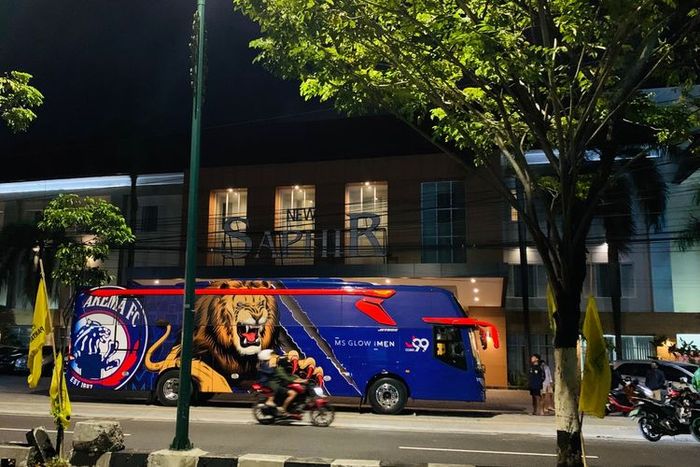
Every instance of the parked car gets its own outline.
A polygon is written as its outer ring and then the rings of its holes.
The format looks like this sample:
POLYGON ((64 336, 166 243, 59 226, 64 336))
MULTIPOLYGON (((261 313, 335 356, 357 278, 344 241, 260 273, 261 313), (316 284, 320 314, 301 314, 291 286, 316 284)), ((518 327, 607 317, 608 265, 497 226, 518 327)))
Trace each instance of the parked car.
POLYGON ((14 371, 15 363, 18 359, 25 355, 26 358, 26 353, 24 353, 20 347, 14 346, 4 345, 0 347, 0 373, 10 373, 14 371))
POLYGON ((697 370, 698 365, 689 363, 659 360, 621 360, 613 363, 613 368, 618 370, 622 378, 637 379, 640 383, 645 384, 646 375, 651 367, 651 363, 655 362, 663 373, 667 382, 682 383, 681 378, 686 377, 688 381, 692 381, 693 373, 697 370))
MULTIPOLYGON (((29 343, 31 332, 31 325, 5 325, 0 330, 0 373, 28 374, 27 360, 29 343)), ((42 376, 50 375, 53 369, 53 349, 49 346, 44 346, 42 352, 42 376)))
MULTIPOLYGON (((0 373, 5 373, 28 374, 29 371, 27 365, 28 348, 15 346, 0 346, 0 373)), ((42 376, 50 375, 53 368, 53 352, 51 347, 45 346, 42 352, 42 376)))

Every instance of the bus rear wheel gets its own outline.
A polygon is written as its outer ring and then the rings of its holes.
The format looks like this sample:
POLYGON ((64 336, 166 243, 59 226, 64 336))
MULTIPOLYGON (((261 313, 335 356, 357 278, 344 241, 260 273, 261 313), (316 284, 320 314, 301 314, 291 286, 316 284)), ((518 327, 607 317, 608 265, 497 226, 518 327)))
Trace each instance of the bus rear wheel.
POLYGON ((377 379, 370 387, 368 393, 368 397, 374 411, 381 414, 396 414, 403 410, 407 401, 407 388, 402 382, 394 378, 388 377, 377 379))

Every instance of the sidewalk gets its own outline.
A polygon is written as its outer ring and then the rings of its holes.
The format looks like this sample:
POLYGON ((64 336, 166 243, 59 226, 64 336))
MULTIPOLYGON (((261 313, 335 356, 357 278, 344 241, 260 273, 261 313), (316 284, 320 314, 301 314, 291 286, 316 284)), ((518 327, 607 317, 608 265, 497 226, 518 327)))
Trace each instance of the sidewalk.
MULTIPOLYGON (((368 406, 364 406, 361 412, 357 410, 357 402, 339 403, 339 411, 333 426, 339 428, 367 430, 418 431, 437 433, 514 434, 550 437, 556 437, 556 416, 529 416, 531 400, 528 392, 523 390, 492 390, 487 391, 487 401, 482 403, 415 402, 402 415, 390 416, 373 414, 368 406)), ((210 404, 191 408, 191 422, 227 424, 253 424, 249 409, 250 399, 239 398, 237 402, 231 395, 216 396, 210 404), (222 421, 221 410, 226 410, 227 417, 222 421)), ((583 427, 585 436, 589 438, 643 441, 635 419, 617 415, 601 418, 585 417, 583 427)), ((0 399, 0 414, 46 415, 46 391, 33 391, 29 394, 25 387, 14 391, 13 397, 0 399)), ((142 402, 119 402, 120 415, 124 418, 160 421, 172 421, 176 408, 148 405, 142 402)), ((73 416, 83 418, 114 418, 116 403, 75 398, 73 402, 73 416)), ((674 437, 678 442, 695 442, 690 435, 674 437)), ((6 395, 7 381, 0 377, 0 391, 6 395)))

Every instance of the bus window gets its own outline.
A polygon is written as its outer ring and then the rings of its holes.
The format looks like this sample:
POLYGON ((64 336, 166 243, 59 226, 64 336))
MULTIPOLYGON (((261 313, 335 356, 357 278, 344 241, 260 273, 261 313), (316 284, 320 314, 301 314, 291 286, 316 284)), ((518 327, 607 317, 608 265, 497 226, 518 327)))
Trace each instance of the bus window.
POLYGON ((464 346, 459 328, 444 326, 434 326, 434 356, 440 360, 452 366, 462 369, 467 369, 464 346))

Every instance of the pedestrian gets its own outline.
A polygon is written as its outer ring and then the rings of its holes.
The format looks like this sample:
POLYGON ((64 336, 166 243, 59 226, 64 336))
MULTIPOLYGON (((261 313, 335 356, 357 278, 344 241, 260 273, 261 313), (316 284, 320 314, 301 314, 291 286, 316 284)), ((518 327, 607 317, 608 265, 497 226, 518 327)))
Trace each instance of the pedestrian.
POLYGON ((533 411, 532 415, 544 415, 542 400, 542 394, 543 384, 545 377, 543 369, 540 364, 540 355, 534 353, 530 358, 530 365, 528 375, 528 383, 529 389, 532 399, 533 411))
POLYGON ((553 390, 554 386, 550 367, 547 365, 546 361, 542 360, 541 364, 544 374, 543 388, 542 397, 542 402, 545 411, 550 412, 554 412, 553 394, 553 390))
POLYGON ((624 384, 623 381, 620 371, 611 364, 610 366, 611 370, 611 386, 610 390, 612 391, 617 389, 622 385, 624 384))
POLYGON ((646 374, 645 379, 645 386, 650 389, 653 393, 653 398, 657 400, 661 400, 661 390, 665 384, 665 377, 662 371, 658 367, 657 362, 652 362, 650 368, 646 374))

